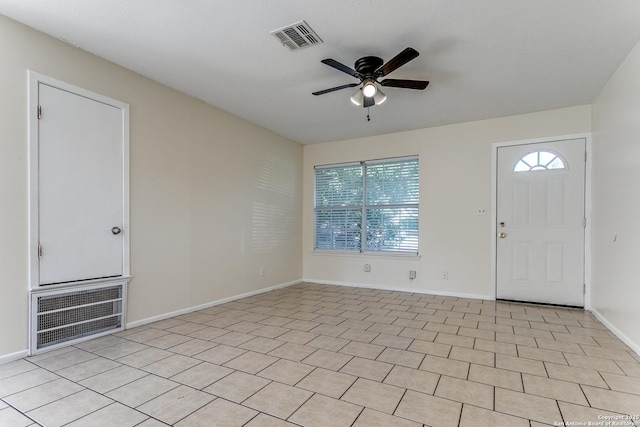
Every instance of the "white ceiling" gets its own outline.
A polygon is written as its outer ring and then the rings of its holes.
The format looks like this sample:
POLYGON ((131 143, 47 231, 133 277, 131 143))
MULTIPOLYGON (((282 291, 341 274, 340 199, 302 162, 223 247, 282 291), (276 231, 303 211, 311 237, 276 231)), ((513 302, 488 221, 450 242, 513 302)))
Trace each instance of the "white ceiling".
POLYGON ((640 0, 318 0, 0 0, 0 13, 7 16, 299 142, 312 143, 367 136, 590 103, 640 38, 640 0), (353 68, 355 59, 369 55, 381 56, 386 62, 409 45, 420 52, 420 56, 387 77, 429 80, 431 85, 424 91, 385 88, 388 99, 383 105, 370 108, 371 122, 366 121, 366 109, 353 106, 348 99, 356 89, 347 89, 315 97, 310 93, 358 80, 319 62, 330 57, 353 68), (293 52, 282 46, 269 32, 304 19, 318 34, 325 43, 293 52))

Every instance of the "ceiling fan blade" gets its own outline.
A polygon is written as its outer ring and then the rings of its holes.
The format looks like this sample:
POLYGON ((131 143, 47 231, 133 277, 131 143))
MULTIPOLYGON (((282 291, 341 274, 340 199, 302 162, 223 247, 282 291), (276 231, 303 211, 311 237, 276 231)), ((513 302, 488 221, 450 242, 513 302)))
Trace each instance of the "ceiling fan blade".
POLYGON ((364 108, 368 107, 373 106, 375 105, 375 101, 373 97, 364 97, 363 102, 363 106, 364 108))
POLYGON ((414 80, 390 79, 385 79, 380 82, 380 85, 388 87, 404 88, 408 89, 412 89, 423 90, 427 87, 429 83, 428 81, 414 80))
POLYGON ((314 95, 320 95, 347 88, 351 88, 359 85, 359 83, 350 83, 352 84, 347 84, 336 87, 331 88, 311 93, 314 95))
POLYGON ((357 78, 361 79, 363 78, 361 74, 349 67, 335 60, 328 58, 330 59, 325 59, 321 61, 321 62, 338 70, 357 78))
POLYGON ((389 74, 403 65, 416 58, 419 54, 416 50, 408 46, 407 48, 376 70, 374 74, 377 77, 381 77, 385 76, 389 74))

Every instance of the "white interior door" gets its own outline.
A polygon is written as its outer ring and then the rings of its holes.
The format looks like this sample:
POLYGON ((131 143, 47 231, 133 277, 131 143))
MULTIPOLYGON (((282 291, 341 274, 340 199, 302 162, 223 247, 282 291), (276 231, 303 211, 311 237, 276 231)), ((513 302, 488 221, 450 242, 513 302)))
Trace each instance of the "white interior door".
POLYGON ((577 306, 584 306, 585 168, 585 139, 577 139, 503 147, 498 148, 497 173, 497 233, 496 240, 497 298, 511 300, 577 306))
POLYGON ((38 121, 38 229, 41 254, 39 261, 39 284, 43 285, 118 276, 123 276, 123 237, 124 233, 123 178, 123 115, 121 109, 108 104, 45 84, 38 83, 38 103, 41 108, 41 117, 38 121))

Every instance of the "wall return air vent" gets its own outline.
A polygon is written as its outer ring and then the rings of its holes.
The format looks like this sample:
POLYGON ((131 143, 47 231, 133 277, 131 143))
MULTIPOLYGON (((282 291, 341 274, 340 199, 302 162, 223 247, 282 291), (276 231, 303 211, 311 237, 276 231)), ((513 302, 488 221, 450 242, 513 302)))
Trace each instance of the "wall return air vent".
POLYGON ((30 346, 30 354, 35 354, 45 350, 56 348, 124 329, 124 312, 126 300, 126 281, 117 281, 106 284, 62 288, 50 291, 31 292, 30 346))
POLYGON ((322 43, 322 41, 319 36, 315 33, 307 23, 303 20, 279 29, 271 31, 270 34, 274 35, 280 42, 284 46, 288 48, 292 51, 322 43))

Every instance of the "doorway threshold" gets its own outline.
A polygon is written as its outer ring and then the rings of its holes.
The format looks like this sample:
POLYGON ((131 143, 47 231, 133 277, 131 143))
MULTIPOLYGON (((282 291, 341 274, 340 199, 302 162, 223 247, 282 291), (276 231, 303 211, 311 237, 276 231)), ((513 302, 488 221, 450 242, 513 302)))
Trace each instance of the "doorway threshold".
POLYGON ((566 305, 549 303, 537 302, 525 301, 506 299, 496 299, 497 302, 504 302, 517 304, 524 305, 528 305, 536 307, 551 307, 551 308, 555 307, 560 308, 575 309, 579 309, 584 310, 584 306, 566 305))

